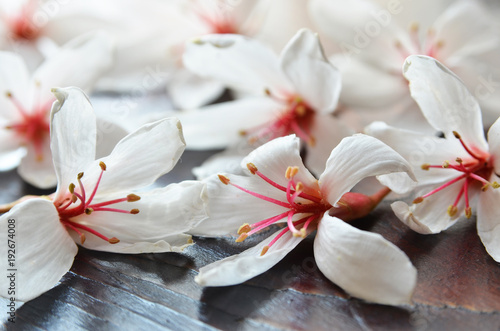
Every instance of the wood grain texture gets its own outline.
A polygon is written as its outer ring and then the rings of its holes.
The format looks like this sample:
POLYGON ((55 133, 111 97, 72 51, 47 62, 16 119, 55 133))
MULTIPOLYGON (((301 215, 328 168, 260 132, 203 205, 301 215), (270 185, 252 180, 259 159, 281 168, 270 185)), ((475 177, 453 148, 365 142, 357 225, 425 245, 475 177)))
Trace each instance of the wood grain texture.
MULTIPOLYGON (((323 276, 315 264, 312 249, 313 237, 306 239, 282 261, 269 271, 241 285, 227 287, 203 288, 193 282, 199 268, 218 259, 240 252, 268 235, 272 229, 251 237, 243 243, 235 243, 233 238, 194 238, 197 245, 187 248, 183 254, 175 253, 128 255, 98 252, 81 248, 71 269, 55 288, 18 308, 15 326, 2 316, 3 328, 27 330, 165 330, 237 330, 451 330, 498 330, 500 326, 500 266, 487 255, 476 233, 474 218, 461 222, 442 234, 427 236, 417 234, 408 229, 393 215, 388 203, 383 203, 369 217, 355 221, 353 226, 379 233, 406 252, 418 270, 418 282, 412 306, 392 307, 367 303, 350 297, 323 276)), ((50 192, 37 190, 23 183, 14 171, 0 174, 0 203, 7 202, 27 193, 40 194, 50 192)), ((211 153, 187 152, 173 172, 162 178, 160 184, 164 184, 192 177, 189 170, 211 153)))

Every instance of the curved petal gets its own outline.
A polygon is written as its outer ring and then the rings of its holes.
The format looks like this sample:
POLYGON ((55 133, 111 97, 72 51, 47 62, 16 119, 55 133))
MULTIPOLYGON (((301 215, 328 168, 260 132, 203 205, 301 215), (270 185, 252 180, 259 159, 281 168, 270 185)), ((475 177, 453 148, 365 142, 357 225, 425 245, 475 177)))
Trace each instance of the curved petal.
POLYGON ((144 187, 153 183, 158 177, 169 172, 175 165, 184 151, 185 145, 180 122, 175 118, 167 118, 150 124, 146 124, 120 141, 115 147, 110 155, 95 161, 95 164, 91 165, 85 175, 84 184, 96 179, 100 171, 99 162, 104 162, 107 168, 99 187, 99 195, 111 192, 117 192, 144 187))
POLYGON ((53 96, 50 92, 52 88, 59 87, 76 86, 88 92, 95 82, 112 64, 112 42, 107 35, 100 33, 90 33, 77 37, 65 45, 53 56, 48 59, 34 72, 32 77, 34 89, 33 94, 39 98, 41 105, 53 100, 53 96))
MULTIPOLYGON (((252 224, 284 213, 287 209, 267 201, 262 200, 238 189, 230 185, 224 185, 219 179, 216 174, 203 181, 207 184, 207 191, 209 210, 209 217, 194 228, 188 232, 191 234, 201 236, 217 236, 231 234, 235 234, 240 226, 246 223, 252 224)), ((249 177, 247 176, 227 175, 231 182, 253 192, 256 192, 265 196, 282 201, 286 201, 285 193, 271 186, 256 176, 249 177)))
POLYGON ((284 49, 281 56, 281 68, 293 85, 297 94, 304 98, 307 103, 316 111, 322 113, 332 113, 336 108, 341 89, 341 77, 338 69, 329 63, 324 54, 318 35, 307 29, 301 29, 290 41, 284 49))
POLYGON ((314 244, 314 253, 316 261, 318 267, 325 276, 353 296, 369 301, 382 304, 397 305, 410 303, 412 294, 416 285, 417 277, 417 271, 408 258, 399 248, 385 239, 381 235, 364 231, 357 229, 337 218, 325 215, 320 222, 314 244))
POLYGON ((439 131, 443 132, 448 139, 454 139, 452 131, 456 131, 462 136, 463 140, 473 148, 487 150, 488 146, 483 133, 483 127, 480 108, 476 100, 457 76, 438 61, 430 57, 420 55, 408 57, 403 66, 403 74, 410 81, 409 85, 412 96, 419 105, 424 115, 432 126, 439 131))
POLYGON ((320 177, 319 182, 323 196, 330 204, 335 205, 340 198, 362 179, 367 177, 398 172, 405 172, 413 179, 415 178, 410 165, 404 158, 388 146, 376 138, 361 134, 357 134, 350 137, 344 138, 336 148, 332 152, 326 163, 326 169, 320 177))
MULTIPOLYGON (((112 205, 108 207, 125 210, 139 209, 139 214, 127 214, 96 210, 89 215, 83 214, 71 220, 87 226, 109 238, 116 237, 121 241, 116 244, 110 244, 94 235, 88 233, 83 246, 90 249, 120 253, 135 253, 181 251, 186 245, 191 244, 190 236, 185 234, 207 216, 207 211, 205 187, 204 183, 193 181, 185 181, 178 184, 172 184, 166 187, 143 193, 136 193, 142 198, 135 202, 124 202, 112 205)), ((72 233, 75 240, 79 242, 78 235, 72 233)), ((107 200, 112 200, 119 197, 107 197, 107 200)), ((104 202, 96 198, 94 203, 104 202)))
MULTIPOLYGON (((59 216, 53 204, 49 200, 37 199, 28 200, 16 206, 8 213, 1 216, 0 221, 1 226, 5 231, 0 239, 0 252, 4 257, 0 262, 2 269, 8 273, 10 269, 16 269, 16 300, 25 301, 31 300, 55 286, 62 276, 70 269, 78 248, 59 221, 59 216), (8 245, 13 243, 8 240, 13 240, 15 244, 15 265, 8 265, 8 245), (7 234, 7 228, 15 228, 15 237, 9 238, 7 234)), ((4 297, 11 297, 7 295, 8 286, 1 286, 0 295, 4 297)))
POLYGON ((241 131, 258 127, 272 120, 274 115, 282 107, 279 103, 267 97, 255 97, 221 103, 205 107, 199 110, 191 111, 179 112, 175 114, 179 119, 183 126, 183 132, 189 149, 208 149, 225 148, 241 136, 241 131))
POLYGON ((90 103, 86 95, 79 88, 73 87, 68 88, 57 88, 52 91, 58 100, 54 103, 51 112, 51 127, 50 131, 51 147, 54 166, 57 177, 58 185, 55 200, 58 200, 66 191, 70 183, 75 180, 78 173, 84 170, 87 165, 95 159, 96 149, 96 120, 94 112, 90 103))
POLYGON ((498 201, 500 201, 500 191, 489 188, 486 192, 481 192, 478 200, 477 215, 477 228, 478 234, 489 255, 496 261, 500 263, 500 215, 498 205, 498 201))
POLYGON ((289 85, 283 76, 279 66, 278 56, 273 51, 257 41, 240 35, 223 34, 225 35, 206 35, 187 43, 183 58, 184 65, 193 72, 203 77, 214 78, 229 87, 254 93, 258 95, 263 95, 266 88, 276 91, 289 90, 289 85))
MULTIPOLYGON (((462 198, 457 206, 457 213, 451 218, 448 213, 448 207, 454 203, 461 189, 462 181, 460 181, 424 199, 421 203, 409 205, 403 202, 395 202, 391 206, 397 217, 404 223, 412 229, 417 232, 424 234, 438 233, 446 229, 455 224, 464 210, 465 206, 462 198)), ((416 197, 425 194, 436 188, 435 184, 434 186, 427 186, 417 193, 416 197)))
POLYGON ((306 145, 307 153, 305 162, 308 168, 315 174, 320 175, 325 169, 327 159, 334 147, 338 145, 341 140, 345 137, 352 135, 355 132, 349 127, 329 114, 321 115, 314 116, 311 126, 311 133, 312 131, 316 142, 313 146, 309 145, 306 145))
POLYGON ((242 283, 268 270, 281 260, 304 239, 300 237, 295 237, 289 232, 279 239, 264 255, 260 255, 262 250, 281 230, 275 233, 257 245, 239 254, 215 262, 204 267, 200 268, 199 274, 195 277, 195 281, 202 286, 228 286, 242 283))
POLYGON ((42 149, 43 151, 40 156, 34 149, 33 146, 28 146, 26 156, 22 159, 18 169, 19 174, 24 181, 38 188, 45 189, 56 187, 57 183, 57 179, 52 158, 52 154, 50 148, 50 143, 47 138, 43 143, 42 149))
POLYGON ((277 138, 259 147, 250 153, 241 163, 242 168, 246 169, 248 163, 253 163, 263 174, 277 183, 286 187, 288 183, 285 174, 288 167, 299 167, 298 172, 294 178, 295 182, 303 182, 305 192, 312 191, 312 194, 317 196, 317 192, 319 188, 316 179, 303 164, 300 154, 300 140, 294 135, 277 138))

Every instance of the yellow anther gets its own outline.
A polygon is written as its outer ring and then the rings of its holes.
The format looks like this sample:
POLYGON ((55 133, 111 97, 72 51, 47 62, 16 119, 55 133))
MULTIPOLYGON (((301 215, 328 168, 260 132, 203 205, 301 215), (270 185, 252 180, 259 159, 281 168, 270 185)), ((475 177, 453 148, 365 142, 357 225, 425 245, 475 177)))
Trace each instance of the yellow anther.
POLYGON ((305 106, 301 104, 302 105, 298 105, 295 109, 296 114, 300 117, 304 116, 306 113, 306 108, 305 106))
POLYGON ((426 171, 429 170, 430 166, 430 164, 426 163, 425 163, 421 165, 421 169, 426 171))
POLYGON ((111 237, 113 238, 108 239, 108 242, 111 244, 115 244, 120 242, 120 240, 115 237, 111 237))
POLYGON ((486 184, 481 187, 481 191, 485 192, 488 188, 490 185, 491 184, 486 184))
POLYGON ((450 205, 447 210, 448 215, 451 217, 453 217, 457 212, 457 207, 454 205, 450 205))
POLYGON ((492 183, 491 182, 491 186, 495 189, 499 188, 500 186, 500 184, 495 181, 492 183))
POLYGON ((463 160, 459 157, 457 157, 456 160, 457 163, 462 164, 463 162, 463 160))
POLYGON ((247 135, 247 131, 245 130, 239 130, 239 132, 238 132, 240 136, 243 136, 247 135))
POLYGON ((442 48, 444 45, 445 44, 443 40, 439 40, 436 44, 436 48, 442 48))
POLYGON ((447 161, 445 161, 442 165, 443 168, 448 168, 449 166, 449 162, 447 161))
POLYGON ((302 182, 298 182, 296 185, 296 186, 295 190, 300 193, 301 192, 303 191, 304 185, 303 186, 302 182))
POLYGON ((258 168, 252 163, 248 163, 247 166, 248 170, 253 174, 255 174, 258 170, 258 168))
POLYGON ((417 204, 423 202, 424 200, 424 198, 422 197, 418 197, 413 200, 413 204, 417 204))
POLYGON ((306 230, 303 228, 301 228, 300 231, 300 235, 303 239, 304 238, 307 236, 306 230))
POLYGON ((314 147, 316 143, 316 139, 315 138, 311 136, 308 141, 309 142, 307 142, 309 146, 314 147))
POLYGON ((100 161, 99 164, 99 165, 102 170, 102 171, 106 171, 106 164, 104 162, 100 161))
POLYGON ((471 207, 467 207, 465 210, 465 215, 468 219, 469 218, 472 216, 472 212, 471 207))
POLYGON ((461 136, 458 132, 454 131, 452 132, 455 137, 455 138, 460 139, 461 139, 461 136))
POLYGON ((142 198, 141 197, 134 194, 131 194, 127 195, 127 202, 133 202, 138 201, 142 198))
POLYGON ((90 215, 94 210, 91 208, 86 208, 85 210, 85 214, 90 215))
POLYGON ((78 172, 77 179, 79 180, 85 175, 83 174, 85 173, 81 172, 79 174, 78 172))
POLYGON ((11 98, 12 98, 12 93, 10 91, 6 91, 5 93, 6 97, 11 98))
POLYGON ((241 242, 245 240, 248 236, 248 234, 246 233, 242 233, 236 240, 236 242, 241 242))
POLYGON ((242 225, 238 230, 237 234, 241 235, 242 233, 246 233, 252 230, 251 229, 250 224, 246 223, 242 225))
POLYGON ((75 203, 78 199, 76 195, 74 193, 71 197, 72 204, 73 203, 75 203))
POLYGON ((72 183, 71 182, 68 188, 70 193, 72 194, 74 193, 75 185, 72 183))
POLYGON ((293 167, 289 166, 286 171, 285 173, 285 177, 286 179, 290 179, 292 178, 298 173, 299 169, 299 168, 295 166, 293 167))
POLYGON ((83 233, 81 233, 80 237, 80 241, 82 245, 83 245, 86 239, 85 234, 83 233))
POLYGON ((269 246, 264 246, 262 250, 260 255, 262 256, 267 253, 268 249, 269 251, 269 246))
POLYGON ((218 175, 218 176, 220 180, 223 184, 228 185, 230 181, 231 180, 227 177, 223 175, 218 175))
POLYGON ((419 28, 419 24, 416 22, 412 22, 414 23, 411 23, 410 27, 410 31, 413 32, 418 32, 419 28))
POLYGON ((139 209, 132 209, 131 211, 130 209, 130 214, 138 214, 139 213, 139 209))
POLYGON ((264 91, 264 92, 267 96, 271 96, 272 94, 269 88, 265 88, 264 91))

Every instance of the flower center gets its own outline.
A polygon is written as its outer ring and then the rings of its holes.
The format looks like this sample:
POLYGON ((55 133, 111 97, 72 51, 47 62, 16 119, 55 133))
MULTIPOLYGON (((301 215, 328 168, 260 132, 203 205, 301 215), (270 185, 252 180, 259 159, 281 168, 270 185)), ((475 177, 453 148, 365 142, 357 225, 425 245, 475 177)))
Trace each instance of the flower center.
POLYGON ((418 23, 415 22, 410 25, 409 31, 409 35, 411 43, 411 49, 405 48, 399 39, 395 42, 395 46, 401 55, 403 59, 407 58, 408 56, 416 54, 421 55, 426 55, 437 59, 437 56, 440 50, 444 45, 443 40, 436 39, 435 32, 433 29, 428 29, 426 38, 422 42, 419 35, 420 28, 418 23))
POLYGON ((451 164, 447 160, 441 165, 424 164, 420 167, 424 170, 428 170, 431 168, 435 168, 455 171, 457 176, 439 187, 422 196, 416 198, 413 203, 420 203, 426 198, 460 181, 463 181, 462 185, 453 204, 448 207, 448 214, 451 218, 458 212, 458 204, 463 197, 465 204, 465 214, 467 218, 471 218, 472 212, 469 202, 469 191, 471 184, 476 183, 481 184, 481 190, 484 191, 490 186, 495 189, 500 187, 497 182, 490 182, 489 179, 493 171, 493 161, 489 153, 487 153, 473 149, 466 145, 457 131, 453 131, 454 136, 459 140, 463 147, 470 157, 466 160, 459 158, 455 159, 455 164, 451 164))
POLYGON ((44 143, 48 138, 50 134, 50 126, 48 121, 50 108, 50 103, 35 108, 32 112, 28 112, 22 105, 19 100, 15 98, 11 92, 7 92, 6 95, 11 101, 20 114, 20 120, 11 124, 6 126, 5 129, 14 130, 16 133, 22 140, 24 144, 33 144, 35 151, 37 160, 42 162, 43 156, 43 149, 44 143))
POLYGON ((254 164, 250 163, 247 166, 251 173, 257 176, 276 189, 284 193, 284 200, 279 200, 251 191, 231 182, 229 178, 219 174, 219 179, 226 185, 231 185, 253 196, 268 202, 284 207, 287 210, 282 213, 258 222, 251 224, 246 223, 241 226, 238 231, 239 236, 235 242, 241 242, 251 235, 267 227, 284 219, 287 219, 287 226, 273 238, 269 244, 263 248, 261 255, 264 255, 272 245, 288 232, 290 232, 295 236, 305 237, 308 233, 316 228, 319 221, 325 212, 329 210, 332 206, 323 200, 319 191, 315 189, 308 189, 300 182, 295 182, 294 178, 298 171, 298 167, 288 167, 285 174, 288 183, 286 187, 275 182, 260 172, 254 164), (311 193, 304 193, 305 190, 311 193))
POLYGON ((87 198, 85 189, 81 181, 84 172, 78 174, 77 179, 79 186, 79 193, 75 191, 75 186, 72 182, 69 186, 69 191, 70 195, 60 201, 53 201, 59 215, 61 223, 68 228, 74 231, 80 236, 81 244, 85 242, 85 235, 82 231, 86 231, 112 244, 117 244, 120 240, 115 237, 109 238, 85 225, 82 224, 74 217, 82 215, 88 216, 95 212, 113 212, 131 214, 138 214, 140 210, 136 209, 126 210, 114 208, 109 208, 109 206, 115 204, 123 202, 132 202, 140 200, 140 197, 134 194, 130 194, 125 197, 98 203, 92 203, 106 167, 105 163, 101 161, 99 164, 101 171, 96 184, 89 197, 87 198))
MULTIPOLYGON (((315 146, 315 139, 310 130, 313 118, 315 114, 314 110, 299 96, 292 96, 284 100, 277 99, 285 105, 283 110, 281 112, 274 120, 259 126, 240 132, 243 135, 249 136, 250 143, 254 143, 258 141, 265 142, 284 136, 291 134, 295 134, 311 146, 315 146)), ((270 91, 266 90, 267 94, 272 97, 270 91)))
POLYGON ((236 24, 233 17, 223 12, 219 12, 215 15, 210 15, 200 11, 194 8, 194 10, 199 19, 209 26, 210 33, 217 34, 238 34, 239 32, 236 24))
POLYGON ((37 9, 37 1, 30 1, 21 7, 20 13, 13 17, 8 17, 4 20, 8 23, 13 38, 17 40, 25 40, 30 41, 36 39, 40 34, 40 28, 36 26, 32 20, 36 9, 37 9))

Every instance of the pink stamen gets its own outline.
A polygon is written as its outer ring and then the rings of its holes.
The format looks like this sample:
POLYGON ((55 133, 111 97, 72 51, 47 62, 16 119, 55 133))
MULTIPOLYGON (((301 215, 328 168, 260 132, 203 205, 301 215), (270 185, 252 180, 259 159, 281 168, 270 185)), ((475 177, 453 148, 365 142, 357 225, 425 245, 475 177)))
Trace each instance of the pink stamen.
POLYGON ((452 180, 437 188, 426 194, 422 196, 422 198, 426 198, 436 193, 453 184, 466 177, 467 175, 468 174, 464 174, 452 180))
POLYGON ((290 208, 291 207, 290 204, 265 196, 255 192, 253 192, 238 185, 231 182, 230 184, 235 187, 251 195, 263 200, 273 203, 286 208, 290 208))

